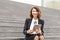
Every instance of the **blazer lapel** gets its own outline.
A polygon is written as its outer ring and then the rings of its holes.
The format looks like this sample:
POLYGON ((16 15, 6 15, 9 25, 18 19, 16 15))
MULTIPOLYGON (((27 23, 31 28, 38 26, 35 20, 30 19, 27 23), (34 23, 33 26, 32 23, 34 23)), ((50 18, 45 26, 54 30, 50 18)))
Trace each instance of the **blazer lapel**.
POLYGON ((38 24, 40 24, 40 19, 38 19, 38 24))
POLYGON ((30 27, 32 20, 31 18, 29 21, 29 29, 30 27))
POLYGON ((39 18, 38 20, 38 24, 41 24, 41 20, 39 18))

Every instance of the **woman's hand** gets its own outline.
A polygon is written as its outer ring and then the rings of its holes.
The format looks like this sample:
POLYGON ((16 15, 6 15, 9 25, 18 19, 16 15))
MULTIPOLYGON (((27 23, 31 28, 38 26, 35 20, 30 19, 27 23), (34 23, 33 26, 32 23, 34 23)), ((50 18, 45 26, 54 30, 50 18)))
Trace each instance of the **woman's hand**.
POLYGON ((29 34, 30 34, 34 31, 29 29, 27 32, 29 34))
POLYGON ((41 34, 42 33, 41 30, 37 29, 35 30, 37 34, 41 34))

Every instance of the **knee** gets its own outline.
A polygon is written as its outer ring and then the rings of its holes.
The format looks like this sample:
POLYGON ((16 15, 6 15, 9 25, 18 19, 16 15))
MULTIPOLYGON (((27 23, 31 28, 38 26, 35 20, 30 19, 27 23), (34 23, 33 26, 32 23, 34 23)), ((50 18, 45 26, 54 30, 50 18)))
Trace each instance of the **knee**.
POLYGON ((38 40, 38 36, 36 36, 35 35, 34 40, 38 40))
POLYGON ((40 36, 40 39, 44 39, 44 36, 40 36))

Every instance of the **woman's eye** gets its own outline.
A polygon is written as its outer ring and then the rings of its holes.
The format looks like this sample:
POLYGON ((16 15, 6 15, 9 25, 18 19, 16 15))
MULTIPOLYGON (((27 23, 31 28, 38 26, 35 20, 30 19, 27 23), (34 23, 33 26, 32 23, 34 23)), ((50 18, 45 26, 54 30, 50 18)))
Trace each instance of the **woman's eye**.
POLYGON ((31 12, 35 12, 37 11, 33 11, 31 12))
POLYGON ((37 11, 33 11, 31 12, 35 12, 37 11))

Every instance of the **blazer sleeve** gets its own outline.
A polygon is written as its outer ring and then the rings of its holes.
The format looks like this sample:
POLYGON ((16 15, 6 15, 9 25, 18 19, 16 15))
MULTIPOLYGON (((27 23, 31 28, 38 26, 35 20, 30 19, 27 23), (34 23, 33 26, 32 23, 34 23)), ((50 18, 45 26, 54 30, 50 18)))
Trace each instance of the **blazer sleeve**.
POLYGON ((28 20, 26 18, 24 26, 23 32, 26 36, 27 32, 28 28, 27 29, 28 25, 28 20))
POLYGON ((44 20, 42 20, 42 26, 41 31, 42 29, 42 35, 44 35, 44 29, 43 31, 44 25, 44 20))

